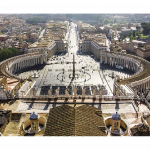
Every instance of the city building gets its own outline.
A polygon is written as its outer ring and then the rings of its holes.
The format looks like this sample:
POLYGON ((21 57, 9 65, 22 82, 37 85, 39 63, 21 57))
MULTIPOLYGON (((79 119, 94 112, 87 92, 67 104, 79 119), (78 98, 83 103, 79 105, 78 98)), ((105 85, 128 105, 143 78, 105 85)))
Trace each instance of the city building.
POLYGON ((93 53, 95 57, 100 58, 100 55, 99 55, 102 50, 108 51, 107 50, 107 40, 106 35, 101 33, 97 33, 95 28, 93 26, 83 23, 79 22, 78 25, 80 29, 80 31, 79 29, 81 39, 79 43, 79 50, 82 52, 91 52, 93 53))
MULTIPOLYGON (((40 33, 35 30, 38 26, 24 28, 24 34, 18 32, 19 24, 22 28, 26 23, 24 21, 16 20, 16 24, 13 27, 10 18, 5 18, 4 22, 7 26, 11 26, 12 30, 17 33, 11 35, 12 40, 7 41, 8 46, 14 40, 14 45, 18 46, 22 44, 22 40, 33 38, 35 42, 26 43, 25 54, 15 56, 0 62, 0 133, 4 136, 57 136, 109 136, 118 135, 122 136, 149 135, 149 114, 144 112, 149 112, 150 108, 149 104, 150 96, 150 62, 144 59, 149 56, 150 44, 133 40, 132 44, 130 41, 119 42, 119 33, 113 29, 108 31, 112 40, 108 41, 106 34, 99 31, 93 26, 83 22, 71 23, 60 21, 50 21, 45 24, 45 28, 40 33), (137 55, 126 54, 125 51, 133 52, 137 55), (20 38, 17 41, 13 36, 20 38)), ((127 28, 132 28, 130 23, 127 28)))

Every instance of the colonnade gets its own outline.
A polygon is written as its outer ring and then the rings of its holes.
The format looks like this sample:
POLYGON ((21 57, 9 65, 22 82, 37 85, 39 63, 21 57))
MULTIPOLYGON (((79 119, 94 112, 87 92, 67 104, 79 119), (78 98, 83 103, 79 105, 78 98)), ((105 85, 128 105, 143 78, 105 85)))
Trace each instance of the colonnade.
POLYGON ((142 92, 142 93, 147 91, 145 90, 148 90, 150 86, 150 76, 142 80, 133 82, 132 84, 131 82, 131 87, 137 90, 137 92, 142 92))
MULTIPOLYGON (((127 83, 129 82, 126 82, 126 86, 127 86, 133 90, 137 89, 135 90, 138 92, 142 92, 142 93, 149 89, 150 85, 150 76, 148 76, 144 78, 141 76, 140 78, 140 72, 141 74, 144 70, 144 67, 142 63, 141 62, 147 63, 148 67, 150 64, 148 61, 147 61, 139 57, 130 55, 115 53, 105 52, 101 51, 100 56, 100 63, 107 64, 108 64, 113 67, 114 66, 118 65, 122 66, 122 67, 133 71, 135 74, 130 77, 130 79, 133 78, 138 75, 139 76, 139 80, 133 82, 127 83)), ((119 90, 115 84, 114 85, 113 93, 116 94, 116 90, 119 91, 119 90)), ((118 94, 120 95, 121 94, 122 96, 122 93, 118 94)))
POLYGON ((14 73, 22 69, 33 66, 40 64, 47 63, 47 53, 43 53, 43 54, 34 55, 30 56, 31 55, 24 57, 22 57, 10 63, 10 65, 8 65, 8 72, 12 74, 16 74, 14 73))
POLYGON ((142 67, 141 63, 134 59, 130 57, 128 57, 125 55, 117 54, 113 53, 109 53, 105 52, 104 54, 101 50, 100 59, 100 63, 108 64, 113 67, 113 66, 120 65, 123 67, 133 71, 133 72, 137 73, 138 72, 139 74, 139 71, 142 71, 142 67))

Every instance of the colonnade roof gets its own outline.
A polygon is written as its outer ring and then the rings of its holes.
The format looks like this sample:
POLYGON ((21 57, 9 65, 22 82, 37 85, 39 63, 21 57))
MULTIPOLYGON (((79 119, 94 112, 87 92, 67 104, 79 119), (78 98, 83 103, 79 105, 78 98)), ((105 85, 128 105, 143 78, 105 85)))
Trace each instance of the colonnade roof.
MULTIPOLYGON (((131 84, 132 82, 139 81, 143 79, 148 77, 149 75, 150 77, 150 62, 148 62, 148 61, 144 59, 133 55, 127 54, 128 55, 122 54, 119 55, 127 56, 128 59, 129 57, 134 59, 141 63, 142 65, 144 70, 138 74, 132 77, 131 75, 131 77, 126 79, 120 80, 119 84, 131 84)), ((118 54, 117 52, 116 54, 118 54)))
POLYGON ((12 62, 18 59, 27 57, 31 57, 35 55, 39 55, 43 53, 44 52, 32 52, 34 53, 25 54, 13 57, 5 60, 0 63, 0 76, 4 76, 9 77, 11 78, 12 77, 8 75, 5 71, 5 69, 8 63, 12 62))

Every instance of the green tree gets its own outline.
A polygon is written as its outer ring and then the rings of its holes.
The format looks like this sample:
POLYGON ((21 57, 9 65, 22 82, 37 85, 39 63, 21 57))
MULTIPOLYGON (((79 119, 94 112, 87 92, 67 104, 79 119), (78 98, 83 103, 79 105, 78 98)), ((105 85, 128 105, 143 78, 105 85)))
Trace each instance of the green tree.
POLYGON ((132 34, 130 37, 130 41, 131 43, 134 38, 132 34))
POLYGON ((132 32, 131 30, 128 34, 129 36, 129 37, 134 34, 132 32))
POLYGON ((20 52, 19 51, 17 48, 13 47, 11 48, 7 48, 10 50, 16 55, 20 52))
POLYGON ((12 51, 8 49, 7 51, 8 57, 8 58, 12 57, 12 51))
POLYGON ((139 30, 140 30, 140 28, 137 24, 136 29, 139 30))
POLYGON ((141 25, 143 29, 143 33, 144 35, 148 35, 150 32, 150 23, 144 23, 146 22, 142 23, 141 24, 141 25))
POLYGON ((7 52, 6 49, 2 50, 1 56, 2 54, 2 60, 3 60, 7 59, 7 52))
POLYGON ((133 32, 133 37, 135 37, 135 29, 133 32))
POLYGON ((113 20, 109 20, 109 23, 112 24, 113 24, 113 20))
POLYGON ((107 20, 106 18, 103 22, 104 24, 108 24, 109 22, 108 18, 107 20))
POLYGON ((0 50, 0 62, 2 59, 2 50, 0 50))
POLYGON ((19 54, 19 50, 17 48, 13 47, 12 48, 4 49, 0 51, 0 61, 2 61, 11 57, 15 56, 19 54))
POLYGON ((103 23, 103 19, 101 18, 99 18, 99 22, 102 23, 103 23))

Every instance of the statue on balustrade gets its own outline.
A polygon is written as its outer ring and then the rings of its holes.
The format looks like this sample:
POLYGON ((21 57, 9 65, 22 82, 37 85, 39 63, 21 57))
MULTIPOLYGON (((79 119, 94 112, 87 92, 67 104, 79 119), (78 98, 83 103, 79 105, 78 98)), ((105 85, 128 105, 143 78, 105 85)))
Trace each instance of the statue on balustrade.
POLYGON ((85 97, 85 89, 83 87, 82 93, 82 97, 85 97))
POLYGON ((69 96, 69 93, 67 88, 65 91, 65 95, 68 99, 69 96))
POLYGON ((99 98, 102 98, 102 89, 100 89, 99 92, 99 98))
POLYGON ((55 92, 56 97, 60 96, 59 95, 59 89, 56 89, 55 92))
POLYGON ((119 97, 119 90, 116 90, 116 97, 119 97))
POLYGON ((36 96, 37 90, 36 91, 36 86, 34 86, 33 89, 33 96, 36 96))
POLYGON ((77 95, 77 88, 75 86, 73 90, 74 94, 74 97, 78 96, 77 95))
POLYGON ((96 89, 94 87, 93 92, 93 96, 95 99, 96 95, 96 89))
POLYGON ((134 98, 137 98, 137 89, 135 87, 134 92, 134 98))
POLYGON ((48 91, 48 94, 50 98, 52 95, 52 90, 51 87, 48 91))

